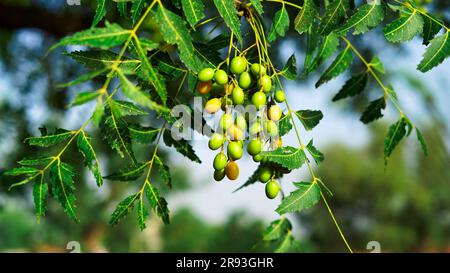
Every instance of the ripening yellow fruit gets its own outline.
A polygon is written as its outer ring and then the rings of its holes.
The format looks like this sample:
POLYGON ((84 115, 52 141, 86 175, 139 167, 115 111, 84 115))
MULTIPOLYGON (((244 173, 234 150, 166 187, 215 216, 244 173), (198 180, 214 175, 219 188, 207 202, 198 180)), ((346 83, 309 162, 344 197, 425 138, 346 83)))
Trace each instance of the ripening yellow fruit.
POLYGON ((227 131, 229 136, 230 136, 231 140, 238 141, 244 139, 244 132, 236 125, 234 124, 230 126, 227 131))
POLYGON ((226 175, 230 180, 235 180, 238 178, 239 174, 239 168, 238 164, 234 161, 229 161, 225 169, 226 175))
POLYGON ((221 100, 218 98, 213 98, 208 101, 205 106, 205 111, 210 114, 214 114, 215 113, 221 109, 221 100))
POLYGON ((279 106, 275 105, 273 105, 269 108, 268 115, 269 119, 273 121, 277 121, 280 120, 281 116, 282 116, 282 112, 279 106))

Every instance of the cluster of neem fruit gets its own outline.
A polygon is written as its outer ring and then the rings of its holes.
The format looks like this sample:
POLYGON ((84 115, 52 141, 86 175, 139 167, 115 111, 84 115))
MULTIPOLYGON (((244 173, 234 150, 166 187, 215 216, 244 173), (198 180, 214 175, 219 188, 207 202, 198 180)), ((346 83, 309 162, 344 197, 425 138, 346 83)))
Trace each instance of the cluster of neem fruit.
POLYGON ((267 148, 274 149, 282 146, 282 141, 279 135, 278 122, 282 116, 282 109, 275 103, 281 103, 285 101, 285 93, 281 90, 275 90, 271 76, 267 74, 267 69, 263 64, 257 63, 250 64, 244 56, 236 56, 230 62, 227 70, 221 69, 221 65, 215 68, 205 68, 199 72, 197 90, 200 94, 209 97, 203 109, 211 115, 223 110, 217 130, 211 137, 209 141, 209 149, 214 150, 221 149, 214 159, 213 166, 215 170, 214 179, 219 182, 226 177, 231 180, 236 180, 239 175, 239 165, 235 162, 243 156, 244 140, 248 139, 247 150, 255 162, 260 162, 260 181, 266 184, 265 190, 267 198, 274 199, 280 190, 280 186, 273 178, 280 177, 280 173, 286 173, 290 170, 281 168, 266 161, 261 152, 267 148), (247 111, 244 114, 236 110, 236 106, 244 106, 239 109, 253 105, 256 115, 249 115, 247 111), (248 130, 248 137, 245 136, 248 130), (227 144, 225 153, 225 144, 227 144))

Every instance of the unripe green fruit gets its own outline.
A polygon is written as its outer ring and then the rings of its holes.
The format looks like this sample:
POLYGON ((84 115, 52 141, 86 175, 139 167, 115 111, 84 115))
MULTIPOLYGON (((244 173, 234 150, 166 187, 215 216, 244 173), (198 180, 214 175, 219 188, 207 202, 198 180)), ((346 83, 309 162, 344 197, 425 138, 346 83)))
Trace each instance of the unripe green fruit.
POLYGON ((213 176, 216 181, 220 181, 223 180, 226 174, 225 169, 220 169, 222 170, 216 170, 215 169, 214 174, 213 176))
POLYGON ((246 70, 247 66, 247 60, 243 57, 238 56, 234 58, 233 58, 230 65, 230 69, 233 74, 237 74, 238 75, 242 73, 246 70))
POLYGON ((237 160, 241 158, 243 153, 241 144, 238 142, 230 142, 227 147, 227 152, 229 157, 233 160, 237 160))
POLYGON ((239 86, 244 89, 246 89, 251 86, 252 80, 251 82, 251 77, 250 73, 246 72, 244 72, 240 75, 239 80, 239 86))
POLYGON ((265 191, 266 195, 269 199, 273 199, 277 196, 280 189, 280 187, 278 183, 276 181, 272 180, 266 184, 265 191))
POLYGON ((244 103, 245 97, 244 91, 238 86, 237 86, 233 89, 232 93, 232 97, 233 103, 235 105, 240 105, 244 103))
POLYGON ((281 103, 285 101, 285 94, 282 90, 278 90, 277 92, 276 90, 275 97, 275 101, 279 103, 281 103))
POLYGON ((263 91, 268 92, 271 90, 272 86, 272 80, 270 76, 266 75, 265 75, 261 77, 260 82, 261 85, 263 89, 263 91))
POLYGON ((277 124, 273 121, 272 120, 268 120, 266 123, 266 130, 267 134, 271 137, 277 137, 279 132, 277 124))
POLYGON ((216 71, 214 75, 214 78, 217 83, 221 85, 224 85, 228 83, 228 76, 226 72, 224 70, 220 69, 216 71))
POLYGON ((266 103, 266 95, 262 92, 257 92, 253 94, 252 99, 252 103, 258 108, 265 105, 266 103))
POLYGON ((266 68, 262 65, 258 63, 253 63, 255 64, 252 64, 250 69, 251 69, 252 74, 257 77, 261 76, 266 74, 266 68))
POLYGON ((234 161, 230 161, 227 165, 225 170, 227 178, 231 180, 235 180, 238 178, 239 174, 239 168, 238 164, 234 161))
POLYGON ((280 120, 281 116, 282 116, 282 112, 279 106, 276 105, 272 105, 269 109, 268 111, 268 115, 269 119, 273 121, 277 121, 280 120))
POLYGON ((215 170, 223 170, 226 166, 227 162, 227 158, 225 154, 222 152, 220 152, 220 153, 216 155, 213 162, 213 166, 215 170))
POLYGON ((206 68, 202 70, 201 70, 199 74, 198 75, 198 79, 202 82, 206 82, 212 80, 214 76, 214 69, 210 68, 206 68))
POLYGON ((220 126, 224 131, 231 127, 233 124, 233 116, 231 114, 227 113, 228 114, 225 114, 221 117, 220 126))
POLYGON ((225 141, 225 137, 221 134, 216 133, 212 135, 210 140, 209 141, 208 145, 211 150, 216 150, 220 148, 223 144, 225 141))
POLYGON ((243 115, 239 114, 240 115, 237 115, 235 123, 236 123, 237 127, 244 131, 246 130, 247 126, 247 122, 243 115))
POLYGON ((259 154, 261 152, 262 148, 262 142, 259 138, 257 139, 253 139, 248 143, 247 150, 248 153, 253 156, 259 154))
POLYGON ((265 183, 271 179, 272 175, 272 170, 268 168, 263 168, 260 173, 259 180, 264 183, 265 183))
POLYGON ((261 154, 256 154, 258 155, 254 155, 253 158, 254 162, 259 162, 263 159, 262 158, 261 154))
POLYGON ((262 126, 259 121, 258 121, 254 123, 250 126, 249 130, 249 134, 251 135, 255 135, 259 133, 263 130, 262 126))

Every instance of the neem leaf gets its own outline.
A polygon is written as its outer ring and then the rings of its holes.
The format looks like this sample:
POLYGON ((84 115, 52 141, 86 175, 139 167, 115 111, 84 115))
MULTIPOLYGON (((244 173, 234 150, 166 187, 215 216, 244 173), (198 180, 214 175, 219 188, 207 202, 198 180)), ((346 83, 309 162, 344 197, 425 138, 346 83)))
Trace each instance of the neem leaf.
POLYGON ((276 210, 280 215, 291 212, 299 212, 316 204, 321 198, 320 193, 320 188, 317 182, 301 182, 299 183, 294 183, 298 189, 290 193, 290 195, 285 198, 276 210))

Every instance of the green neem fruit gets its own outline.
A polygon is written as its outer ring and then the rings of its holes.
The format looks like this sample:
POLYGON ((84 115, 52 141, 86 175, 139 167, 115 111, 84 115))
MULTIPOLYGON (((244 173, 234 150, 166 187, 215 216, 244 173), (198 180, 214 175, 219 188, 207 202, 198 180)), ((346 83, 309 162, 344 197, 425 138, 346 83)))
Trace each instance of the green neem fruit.
POLYGON ((272 86, 272 80, 270 76, 266 75, 265 75, 261 77, 260 82, 260 83, 262 87, 265 92, 269 92, 271 90, 272 86))
POLYGON ((235 180, 238 178, 239 174, 239 168, 238 164, 234 161, 229 161, 227 165, 225 170, 227 178, 231 180, 235 180))
POLYGON ((263 130, 261 123, 258 121, 257 121, 251 125, 249 129, 249 134, 251 135, 255 135, 259 133, 263 130))
POLYGON ((216 155, 213 162, 213 166, 215 170, 223 170, 226 166, 227 162, 227 158, 225 154, 222 152, 220 152, 220 153, 216 155))
POLYGON ((246 130, 247 126, 247 122, 243 115, 239 114, 236 118, 235 124, 236 122, 237 127, 244 131, 246 130))
POLYGON ((222 170, 216 170, 214 171, 214 175, 213 175, 215 180, 218 181, 219 181, 223 180, 226 174, 225 169, 220 169, 222 170))
POLYGON ((232 59, 230 69, 233 74, 237 74, 238 75, 242 73, 246 70, 247 66, 247 60, 243 57, 242 57, 239 56, 232 59))
POLYGON ((253 94, 252 99, 252 103, 258 108, 265 105, 266 103, 266 95, 262 92, 257 92, 253 94))
POLYGON ((241 144, 238 142, 230 142, 227 147, 227 152, 229 157, 233 160, 237 160, 241 158, 243 153, 241 144))
POLYGON ((214 69, 210 68, 206 68, 202 70, 201 70, 198 75, 198 79, 202 82, 206 82, 212 80, 214 76, 214 69))
POLYGON ((272 175, 272 170, 266 167, 262 168, 262 169, 260 173, 259 180, 264 183, 265 183, 271 179, 272 175))
POLYGON ((266 130, 267 134, 271 137, 277 137, 279 132, 277 124, 273 121, 272 120, 268 120, 266 123, 266 130))
POLYGON ((231 114, 227 113, 222 116, 220 122, 220 127, 225 131, 233 125, 233 116, 231 114))
POLYGON ((261 154, 257 154, 252 157, 255 163, 256 162, 261 162, 262 158, 261 154))
POLYGON ((273 199, 277 196, 280 189, 280 187, 278 183, 276 181, 272 180, 266 184, 265 191, 266 195, 269 199, 273 199))
POLYGON ((228 76, 226 72, 224 70, 220 69, 216 71, 214 75, 214 78, 217 83, 221 85, 224 85, 228 83, 228 76))
POLYGON ((232 93, 232 97, 233 103, 235 105, 240 105, 244 103, 245 97, 244 91, 238 86, 237 86, 233 89, 232 93))
POLYGON ((248 143, 247 150, 248 153, 253 156, 259 154, 261 152, 262 148, 262 142, 259 138, 257 139, 253 139, 248 143))
POLYGON ((262 65, 258 63, 253 63, 250 68, 253 75, 257 77, 261 76, 266 74, 266 68, 262 65))
POLYGON ((250 73, 246 72, 244 72, 240 75, 239 80, 239 86, 244 89, 246 89, 251 86, 252 80, 251 82, 251 77, 250 73))
POLYGON ((208 145, 211 150, 216 150, 220 148, 223 144, 225 142, 225 138, 224 135, 216 133, 212 135, 210 140, 209 141, 208 145))
POLYGON ((285 94, 282 90, 278 90, 277 92, 276 90, 275 97, 275 101, 279 103, 281 103, 285 101, 285 94))

